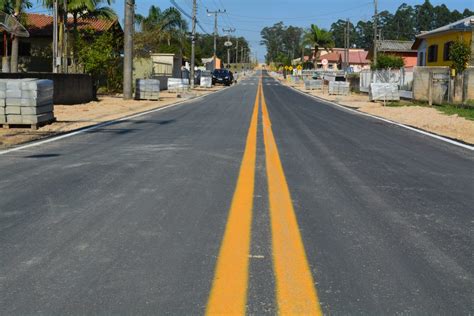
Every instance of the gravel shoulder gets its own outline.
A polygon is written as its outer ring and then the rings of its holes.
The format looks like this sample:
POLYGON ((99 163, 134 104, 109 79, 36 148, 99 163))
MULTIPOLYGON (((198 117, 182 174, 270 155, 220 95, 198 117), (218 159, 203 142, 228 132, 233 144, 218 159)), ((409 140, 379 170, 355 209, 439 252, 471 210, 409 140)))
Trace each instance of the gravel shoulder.
MULTIPOLYGON (((359 110, 360 111, 388 119, 400 123, 454 139, 470 144, 474 144, 474 121, 455 115, 448 115, 443 113, 432 107, 416 106, 409 106, 393 107, 385 106, 380 102, 369 102, 368 95, 360 94, 352 94, 348 96, 340 96, 328 95, 327 91, 322 92, 305 90, 303 84, 296 85, 292 83, 291 86, 301 91, 338 104, 359 110)), ((290 85, 290 84, 282 80, 282 84, 290 85)))
POLYGON ((20 144, 44 138, 90 126, 100 123, 121 118, 138 113, 159 108, 182 101, 189 97, 194 97, 209 94, 220 90, 224 88, 223 86, 217 86, 207 89, 197 88, 188 95, 181 97, 176 93, 169 93, 166 91, 160 92, 160 100, 156 101, 146 100, 124 100, 120 97, 106 96, 99 97, 99 101, 76 105, 54 105, 54 113, 56 118, 56 122, 42 127, 37 130, 33 130, 29 128, 9 128, 11 129, 0 128, 0 149, 8 148, 20 144))

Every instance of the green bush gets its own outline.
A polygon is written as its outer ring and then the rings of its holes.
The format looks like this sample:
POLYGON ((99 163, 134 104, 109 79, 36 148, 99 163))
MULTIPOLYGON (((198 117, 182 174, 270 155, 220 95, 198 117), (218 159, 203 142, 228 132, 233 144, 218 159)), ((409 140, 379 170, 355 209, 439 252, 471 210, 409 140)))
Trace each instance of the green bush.
POLYGON ((372 64, 372 68, 379 69, 389 69, 387 68, 396 69, 403 68, 404 66, 404 62, 403 58, 398 56, 385 54, 379 54, 377 57, 377 64, 373 65, 372 64))
POLYGON ((467 67, 467 65, 471 57, 471 50, 470 46, 466 43, 462 41, 455 41, 451 46, 449 52, 450 59, 452 62, 451 68, 455 69, 457 73, 462 73, 467 67))

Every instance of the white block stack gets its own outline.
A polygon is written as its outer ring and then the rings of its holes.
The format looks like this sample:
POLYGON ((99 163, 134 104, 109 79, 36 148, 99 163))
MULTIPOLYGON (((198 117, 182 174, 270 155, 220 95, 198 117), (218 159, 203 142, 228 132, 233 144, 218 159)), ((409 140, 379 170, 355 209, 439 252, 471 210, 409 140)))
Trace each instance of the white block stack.
POLYGON ((37 125, 54 121, 54 113, 53 98, 54 88, 53 81, 49 80, 31 79, 2 79, 0 82, 0 108, 3 104, 4 111, 0 110, 0 123, 15 125, 30 125, 37 128, 37 125), (2 112, 5 120, 2 122, 2 112))
POLYGON ((168 92, 183 92, 188 90, 189 88, 189 79, 175 78, 168 78, 168 84, 167 86, 168 92))
POLYGON ((400 101, 400 92, 397 84, 393 83, 371 83, 370 86, 369 97, 370 101, 400 101))
POLYGON ((323 80, 319 80, 309 79, 304 82, 305 84, 305 89, 308 90, 322 90, 323 88, 323 80))
POLYGON ((137 79, 136 82, 136 87, 135 98, 138 100, 159 100, 160 88, 160 81, 157 79, 137 79))
POLYGON ((350 93, 350 86, 349 82, 329 81, 329 95, 349 95, 350 93))
POLYGON ((211 88, 212 86, 212 78, 210 77, 201 77, 200 82, 200 87, 205 88, 211 88))

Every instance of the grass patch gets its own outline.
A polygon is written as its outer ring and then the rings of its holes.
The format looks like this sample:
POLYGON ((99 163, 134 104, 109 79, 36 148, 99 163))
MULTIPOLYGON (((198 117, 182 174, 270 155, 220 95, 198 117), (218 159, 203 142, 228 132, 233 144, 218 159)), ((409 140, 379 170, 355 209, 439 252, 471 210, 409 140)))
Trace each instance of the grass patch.
MULTIPOLYGON (((453 105, 449 104, 437 105, 430 106, 446 115, 453 115, 457 114, 459 116, 470 120, 474 120, 474 100, 469 100, 466 105, 453 105)), ((391 107, 418 106, 430 107, 426 102, 414 101, 401 100, 399 101, 387 102, 386 106, 391 107)))

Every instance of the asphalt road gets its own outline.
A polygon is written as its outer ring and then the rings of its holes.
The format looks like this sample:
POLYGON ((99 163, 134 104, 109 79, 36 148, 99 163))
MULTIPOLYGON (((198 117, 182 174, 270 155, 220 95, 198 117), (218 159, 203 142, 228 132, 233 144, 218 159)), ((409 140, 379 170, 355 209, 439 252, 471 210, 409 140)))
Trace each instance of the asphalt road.
POLYGON ((274 314, 278 311, 336 314, 474 314, 473 292, 474 154, 468 150, 371 118, 358 115, 302 95, 264 75, 260 91, 260 76, 256 75, 230 88, 198 100, 89 131, 64 139, 0 156, 0 314, 196 314, 239 311, 251 314, 274 314))

